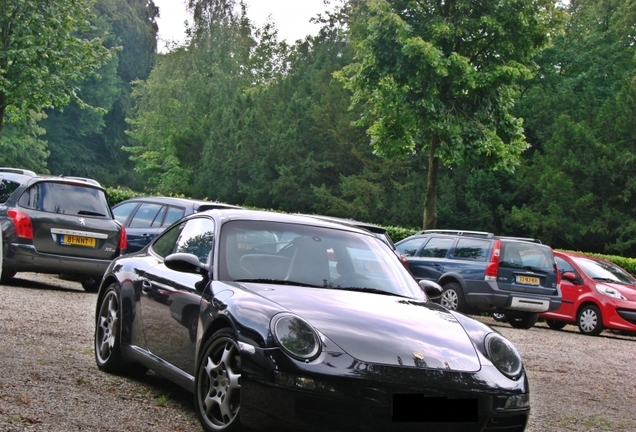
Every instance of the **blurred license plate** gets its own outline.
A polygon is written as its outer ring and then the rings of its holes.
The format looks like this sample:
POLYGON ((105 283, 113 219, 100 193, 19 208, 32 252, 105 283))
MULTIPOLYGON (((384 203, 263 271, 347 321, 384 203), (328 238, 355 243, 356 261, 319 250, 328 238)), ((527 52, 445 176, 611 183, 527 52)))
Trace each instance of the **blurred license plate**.
POLYGON ((61 239, 61 244, 66 245, 74 245, 90 247, 96 247, 96 239, 94 238, 77 236, 67 235, 63 235, 61 239))
POLYGON ((521 276, 517 276, 517 282, 520 283, 530 285, 539 285, 541 280, 537 277, 521 276))

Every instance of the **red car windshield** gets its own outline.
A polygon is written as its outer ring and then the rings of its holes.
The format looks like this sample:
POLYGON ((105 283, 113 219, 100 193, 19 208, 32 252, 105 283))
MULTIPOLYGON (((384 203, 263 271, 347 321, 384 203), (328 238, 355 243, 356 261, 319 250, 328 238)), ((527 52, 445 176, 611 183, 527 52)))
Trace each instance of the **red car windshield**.
POLYGON ((636 285, 636 279, 624 270, 610 262, 602 261, 586 258, 577 257, 573 259, 582 270, 591 278, 595 280, 636 285))

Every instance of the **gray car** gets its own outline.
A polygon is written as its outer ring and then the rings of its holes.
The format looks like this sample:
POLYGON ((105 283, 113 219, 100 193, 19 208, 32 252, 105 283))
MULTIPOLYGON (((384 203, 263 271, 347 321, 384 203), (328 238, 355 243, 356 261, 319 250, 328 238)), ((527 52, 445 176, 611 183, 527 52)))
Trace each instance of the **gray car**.
POLYGON ((106 191, 93 179, 63 176, 39 175, 30 170, 0 167, 0 225, 2 233, 3 254, 1 280, 6 284, 18 272, 36 272, 62 275, 67 279, 80 281, 87 292, 95 292, 107 267, 126 247, 126 234, 124 229, 114 218, 106 198, 106 191))

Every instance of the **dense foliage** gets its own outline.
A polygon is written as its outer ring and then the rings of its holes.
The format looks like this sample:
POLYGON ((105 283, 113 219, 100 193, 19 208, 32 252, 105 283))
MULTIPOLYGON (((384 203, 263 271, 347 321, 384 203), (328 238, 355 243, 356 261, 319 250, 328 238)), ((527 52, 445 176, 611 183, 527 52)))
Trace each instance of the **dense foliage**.
MULTIPOLYGON (((636 11, 631 0, 570 0, 560 9, 548 0, 413 2, 405 0, 347 1, 321 18, 322 32, 291 45, 278 39, 275 22, 258 29, 249 20, 241 0, 188 0, 194 17, 186 43, 156 55, 156 8, 149 0, 96 0, 85 34, 107 49, 122 47, 90 79, 74 82, 79 99, 102 110, 84 110, 81 103, 68 104, 63 113, 49 109, 22 122, 8 123, 0 138, 0 164, 98 178, 118 200, 141 193, 193 197, 280 211, 329 214, 388 226, 396 241, 423 226, 422 217, 431 168, 429 150, 435 134, 439 135, 436 228, 480 230, 505 235, 536 237, 555 248, 636 257, 636 42, 633 29, 636 11), (370 86, 349 84, 362 65, 370 65, 370 86), (436 3, 450 8, 409 15, 405 12, 436 3), (478 37, 480 31, 501 36, 490 44, 478 37), (370 27, 355 27, 363 14, 371 14, 370 27), (471 44, 463 45, 459 29, 467 29, 471 44), (539 53, 549 28, 552 44, 539 53), (560 32, 557 24, 561 12, 566 20, 560 32), (517 14, 497 6, 520 7, 517 14), (479 63, 469 61, 489 52, 479 63), (478 3, 480 12, 468 7, 478 3)), ((8 4, 31 3, 25 0, 10 0, 8 4)))

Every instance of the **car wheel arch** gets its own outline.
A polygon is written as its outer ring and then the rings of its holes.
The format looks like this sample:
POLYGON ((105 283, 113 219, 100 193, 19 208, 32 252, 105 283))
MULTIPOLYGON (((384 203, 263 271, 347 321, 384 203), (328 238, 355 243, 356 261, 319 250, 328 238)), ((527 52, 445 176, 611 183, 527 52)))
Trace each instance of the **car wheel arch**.
POLYGON ((445 274, 441 277, 440 278, 437 283, 442 287, 450 283, 456 283, 460 285, 461 289, 465 292, 467 288, 467 285, 464 279, 459 275, 455 273, 447 273, 449 274, 445 274))
MULTIPOLYGON (((222 329, 226 328, 233 332, 236 335, 240 334, 236 331, 236 327, 228 317, 224 315, 219 315, 212 320, 212 322, 205 329, 202 335, 197 349, 200 350, 208 339, 217 332, 222 329)), ((198 353, 196 357, 197 359, 197 364, 200 359, 200 353, 198 353)))
POLYGON ((575 324, 578 320, 578 317, 582 309, 587 306, 594 306, 600 310, 602 316, 602 305, 594 301, 588 299, 588 300, 583 301, 579 304, 578 305, 576 309, 576 315, 574 316, 574 320, 575 324))

